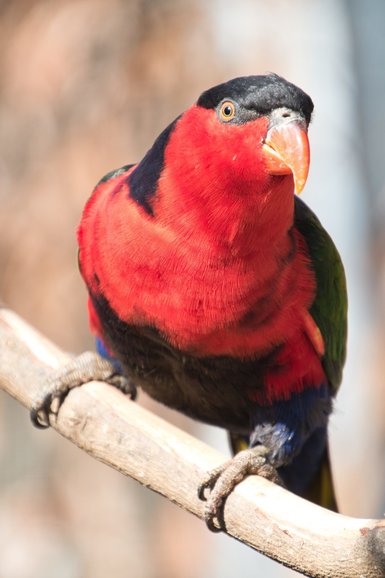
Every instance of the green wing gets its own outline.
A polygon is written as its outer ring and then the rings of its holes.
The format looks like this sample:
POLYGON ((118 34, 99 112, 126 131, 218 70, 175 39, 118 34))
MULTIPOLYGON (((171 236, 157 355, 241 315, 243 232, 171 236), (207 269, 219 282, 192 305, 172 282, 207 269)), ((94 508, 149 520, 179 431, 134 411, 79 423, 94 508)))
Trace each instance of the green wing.
POLYGON ((336 393, 342 378, 342 371, 346 355, 347 325, 347 295, 344 268, 339 254, 331 238, 322 226, 315 214, 297 197, 295 197, 295 225, 306 241, 316 277, 317 285, 316 297, 310 311, 322 334, 325 342, 325 355, 323 359, 323 366, 332 388, 336 393))
POLYGON ((115 169, 109 172, 100 179, 97 184, 96 187, 101 184, 124 173, 125 172, 135 164, 128 164, 116 169, 115 169))

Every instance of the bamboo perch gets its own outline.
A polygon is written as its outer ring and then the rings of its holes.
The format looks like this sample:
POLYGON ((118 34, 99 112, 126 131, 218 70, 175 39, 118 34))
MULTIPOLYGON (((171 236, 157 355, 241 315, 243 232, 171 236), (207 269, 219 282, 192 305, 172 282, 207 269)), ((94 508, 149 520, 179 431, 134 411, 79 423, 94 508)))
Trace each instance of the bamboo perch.
MULTIPOLYGON (((164 496, 186 510, 202 518, 204 505, 197 497, 197 487, 206 471, 225 461, 225 456, 135 404, 113 387, 99 382, 92 382, 71 391, 65 401, 53 426, 58 432, 94 457, 164 496)), ((261 478, 254 476, 241 483, 226 501, 224 518, 227 533, 262 553, 310 577, 323 578, 379 578, 385 576, 385 520, 357 519, 333 513, 312 504, 261 478)), ((42 383, 51 370, 69 361, 69 356, 50 342, 9 309, 0 307, 0 387, 29 409, 42 383)))

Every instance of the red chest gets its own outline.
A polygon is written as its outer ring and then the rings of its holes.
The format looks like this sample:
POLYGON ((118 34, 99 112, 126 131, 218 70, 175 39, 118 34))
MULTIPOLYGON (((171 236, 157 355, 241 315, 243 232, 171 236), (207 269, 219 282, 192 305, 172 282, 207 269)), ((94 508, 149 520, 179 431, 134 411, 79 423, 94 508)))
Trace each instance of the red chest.
MULTIPOLYGON (((266 379, 266 391, 269 399, 278 394, 284 397, 292 391, 299 391, 311 383, 318 383, 322 369, 317 351, 308 335, 306 317, 315 295, 315 278, 310 266, 305 242, 297 231, 285 230, 272 241, 261 234, 262 230, 255 226, 256 216, 248 214, 242 203, 232 207, 232 217, 217 222, 223 231, 222 235, 212 232, 201 212, 187 210, 179 217, 162 210, 163 219, 145 217, 139 207, 129 200, 124 178, 120 177, 109 189, 96 191, 86 209, 79 233, 80 257, 82 273, 91 293, 103 296, 120 319, 128 325, 154 327, 172 347, 197 357, 232 356, 238 359, 259 359, 281 346, 279 361, 266 379)), ((275 220, 270 220, 270 234, 275 220)))

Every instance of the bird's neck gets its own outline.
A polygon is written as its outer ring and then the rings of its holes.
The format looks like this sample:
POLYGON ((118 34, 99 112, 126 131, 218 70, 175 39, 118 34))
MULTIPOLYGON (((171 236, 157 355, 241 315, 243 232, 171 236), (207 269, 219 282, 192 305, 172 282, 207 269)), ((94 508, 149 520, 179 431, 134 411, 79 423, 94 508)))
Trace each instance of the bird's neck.
POLYGON ((230 255, 248 259, 251 252, 264 254, 268 253, 275 259, 275 248, 278 253, 285 250, 288 233, 292 227, 294 215, 293 177, 276 177, 267 179, 262 188, 259 181, 216 178, 209 175, 205 184, 196 181, 185 173, 182 181, 178 178, 174 180, 171 173, 164 180, 168 189, 163 191, 160 183, 159 204, 156 209, 159 218, 168 227, 172 228, 183 242, 215 254, 219 259, 230 255))

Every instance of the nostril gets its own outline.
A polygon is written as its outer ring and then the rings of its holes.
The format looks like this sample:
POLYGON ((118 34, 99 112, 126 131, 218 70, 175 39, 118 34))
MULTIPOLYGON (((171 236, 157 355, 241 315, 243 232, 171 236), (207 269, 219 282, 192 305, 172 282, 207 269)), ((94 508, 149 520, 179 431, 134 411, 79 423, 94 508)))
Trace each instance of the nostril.
POLYGON ((283 114, 282 112, 282 117, 285 118, 289 118, 291 115, 291 113, 289 112, 284 112, 283 114))

